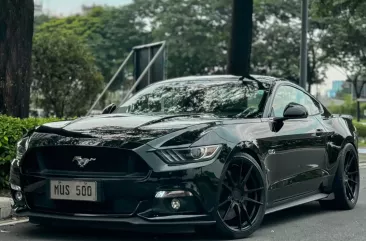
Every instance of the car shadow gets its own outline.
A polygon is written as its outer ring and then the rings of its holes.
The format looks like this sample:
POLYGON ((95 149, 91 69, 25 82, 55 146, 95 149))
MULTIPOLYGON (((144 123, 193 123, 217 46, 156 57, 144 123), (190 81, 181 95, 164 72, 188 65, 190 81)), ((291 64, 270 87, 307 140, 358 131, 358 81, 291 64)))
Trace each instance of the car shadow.
MULTIPOLYGON (((96 240, 105 241, 124 240, 128 241, 165 240, 185 240, 189 241, 200 240, 220 240, 218 237, 211 234, 207 236, 195 234, 192 230, 168 230, 172 233, 167 233, 167 230, 154 230, 154 233, 142 232, 133 232, 117 230, 76 228, 44 228, 40 226, 29 224, 21 235, 26 237, 31 240, 35 239, 52 240, 56 241, 61 240, 67 240, 71 239, 74 241, 80 241, 85 240, 92 241, 96 240)), ((282 225, 315 216, 323 214, 330 211, 322 209, 318 203, 314 202, 266 215, 260 229, 256 232, 261 232, 261 230, 271 229, 278 225, 282 225)))
POLYGON ((271 227, 297 221, 298 220, 305 219, 309 217, 313 217, 315 216, 322 215, 328 212, 335 212, 332 210, 326 210, 320 207, 319 203, 317 202, 313 202, 309 203, 279 211, 265 216, 261 226, 261 229, 271 228, 271 227))
POLYGON ((193 240, 198 240, 201 239, 197 237, 193 231, 187 231, 181 232, 177 231, 173 233, 165 233, 166 230, 157 230, 153 233, 143 232, 134 232, 119 230, 97 229, 93 229, 91 230, 86 228, 76 229, 68 228, 64 229, 58 228, 46 228, 39 226, 35 226, 28 230, 24 234, 27 238, 31 240, 35 239, 36 240, 40 239, 57 241, 65 240, 82 241, 86 240, 91 241, 97 240, 102 241, 122 241, 120 240, 129 241, 135 241, 158 240, 193 240))

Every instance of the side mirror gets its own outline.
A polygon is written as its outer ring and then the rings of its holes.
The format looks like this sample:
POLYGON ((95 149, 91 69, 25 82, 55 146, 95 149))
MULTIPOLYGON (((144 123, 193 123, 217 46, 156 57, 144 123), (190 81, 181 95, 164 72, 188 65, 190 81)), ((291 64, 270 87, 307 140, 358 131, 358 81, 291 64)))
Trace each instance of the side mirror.
POLYGON ((306 108, 302 105, 295 103, 289 103, 285 108, 283 114, 283 118, 286 119, 301 119, 306 118, 308 117, 308 113, 306 108))
POLYGON ((276 132, 277 132, 283 127, 284 123, 283 121, 285 120, 292 119, 303 119, 308 117, 308 113, 306 108, 303 106, 299 104, 295 103, 289 103, 285 108, 283 113, 283 117, 274 117, 272 122, 269 123, 271 131, 276 132))
POLYGON ((109 114, 113 112, 117 107, 113 102, 112 104, 111 104, 107 106, 103 109, 102 114, 109 114))

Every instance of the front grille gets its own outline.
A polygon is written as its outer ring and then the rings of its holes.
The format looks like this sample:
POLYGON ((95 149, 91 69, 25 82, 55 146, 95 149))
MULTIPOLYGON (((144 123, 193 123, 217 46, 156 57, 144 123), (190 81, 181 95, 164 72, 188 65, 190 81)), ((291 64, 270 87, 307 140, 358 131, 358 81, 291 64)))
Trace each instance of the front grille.
POLYGON ((134 152, 130 150, 113 148, 99 147, 75 146, 56 146, 52 147, 40 147, 29 150, 25 156, 21 164, 23 172, 27 174, 32 173, 51 173, 60 174, 65 173, 70 174, 74 173, 79 174, 93 173, 98 174, 109 174, 114 173, 125 176, 138 177, 147 175, 150 169, 148 165, 134 152), (80 167, 77 161, 73 159, 77 156, 84 158, 95 159, 87 163, 84 167, 80 167))

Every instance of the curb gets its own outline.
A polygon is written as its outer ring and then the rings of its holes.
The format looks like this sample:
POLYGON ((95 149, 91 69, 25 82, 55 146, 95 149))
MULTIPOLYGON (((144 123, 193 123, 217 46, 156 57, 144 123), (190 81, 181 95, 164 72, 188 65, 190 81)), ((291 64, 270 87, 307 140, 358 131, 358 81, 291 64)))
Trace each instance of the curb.
POLYGON ((0 197, 0 219, 5 219, 11 216, 12 210, 11 206, 12 204, 12 199, 10 198, 4 197, 0 197))

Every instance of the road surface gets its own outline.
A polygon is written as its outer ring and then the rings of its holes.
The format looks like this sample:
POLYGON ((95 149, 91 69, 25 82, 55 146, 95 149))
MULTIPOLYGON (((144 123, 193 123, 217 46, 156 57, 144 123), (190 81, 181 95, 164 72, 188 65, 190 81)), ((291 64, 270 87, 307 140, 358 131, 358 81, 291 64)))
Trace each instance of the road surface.
MULTIPOLYGON (((359 241, 366 241, 366 168, 361 169, 361 185, 359 201, 355 209, 351 211, 330 211, 322 210, 317 202, 307 204, 275 213, 266 216, 260 229, 256 232, 247 240, 254 241, 359 241)), ((215 237, 202 237, 190 232, 170 234, 151 234, 131 233, 120 231, 94 230, 71 230, 45 229, 38 226, 26 223, 10 226, 4 226, 0 227, 0 241, 46 241, 122 241, 120 240, 129 241, 172 241, 215 240, 215 237)))

